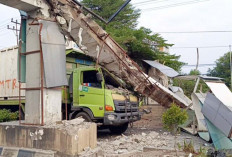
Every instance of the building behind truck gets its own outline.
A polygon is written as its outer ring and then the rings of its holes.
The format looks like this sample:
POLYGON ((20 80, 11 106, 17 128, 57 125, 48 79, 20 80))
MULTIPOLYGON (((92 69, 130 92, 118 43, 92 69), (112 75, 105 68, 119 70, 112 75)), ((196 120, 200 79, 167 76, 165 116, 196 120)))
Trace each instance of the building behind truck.
MULTIPOLYGON (((127 128, 129 123, 140 119, 139 106, 138 98, 134 96, 132 92, 124 89, 126 86, 123 81, 107 71, 107 70, 99 66, 95 66, 95 62, 89 57, 79 50, 77 46, 71 41, 66 48, 66 69, 69 85, 66 91, 63 91, 63 95, 62 102, 63 104, 62 111, 65 118, 65 95, 67 95, 68 111, 68 118, 71 119, 81 117, 88 121, 92 121, 109 128, 112 132, 119 133, 124 132, 127 128)), ((19 107, 19 97, 18 68, 18 47, 14 47, 6 49, 0 51, 0 108, 10 109, 12 111, 18 111, 19 107)), ((22 109, 21 113, 23 115, 25 108, 24 109, 25 101, 25 92, 21 89, 22 109)), ((22 88, 26 87, 26 84, 21 83, 22 88)))

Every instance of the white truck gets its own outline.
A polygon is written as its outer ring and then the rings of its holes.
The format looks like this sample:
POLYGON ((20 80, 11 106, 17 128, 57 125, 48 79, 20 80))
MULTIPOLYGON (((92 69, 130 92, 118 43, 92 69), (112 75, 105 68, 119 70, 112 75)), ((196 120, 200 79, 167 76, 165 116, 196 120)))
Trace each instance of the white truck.
MULTIPOLYGON (((17 66, 18 62, 18 47, 15 47, 17 46, 9 48, 0 50, 0 108, 4 108, 14 110, 12 111, 16 111, 19 109, 15 106, 16 107, 12 107, 17 104, 18 104, 19 95, 19 91, 18 74, 17 66)), ((22 98, 26 97, 25 96, 25 92, 23 90, 21 93, 22 98)), ((25 85, 26 84, 21 84, 22 89, 25 85)))

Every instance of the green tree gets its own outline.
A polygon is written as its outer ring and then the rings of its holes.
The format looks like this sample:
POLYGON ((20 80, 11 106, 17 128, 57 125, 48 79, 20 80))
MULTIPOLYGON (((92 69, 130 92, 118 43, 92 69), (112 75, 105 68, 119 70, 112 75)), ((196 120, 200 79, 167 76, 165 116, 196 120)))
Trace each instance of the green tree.
MULTIPOLYGON (((140 10, 136 9, 129 3, 125 8, 111 23, 107 25, 100 21, 96 19, 97 22, 127 51, 129 56, 139 64, 141 65, 143 59, 152 60, 157 60, 161 63, 171 67, 179 72, 184 63, 178 61, 180 56, 172 55, 168 54, 170 53, 161 52, 158 47, 165 47, 167 48, 172 46, 174 44, 168 44, 166 40, 165 40, 158 34, 153 34, 151 30, 143 27, 137 29, 138 19, 140 15, 140 10)), ((109 0, 82 0, 82 3, 86 6, 90 8, 96 13, 105 19, 107 19, 116 12, 121 5, 126 1, 124 0, 119 0, 115 1, 109 0)))
MULTIPOLYGON (((185 95, 191 99, 191 95, 193 92, 196 82, 196 80, 185 80, 177 78, 176 77, 173 81, 173 85, 176 86, 181 87, 183 90, 185 95)), ((201 80, 199 83, 199 85, 197 91, 198 92, 199 90, 204 93, 208 91, 209 89, 207 85, 206 85, 204 81, 201 80)))
POLYGON ((199 70, 193 69, 192 69, 189 74, 190 75, 200 75, 201 74, 199 70))
POLYGON ((216 62, 216 67, 212 69, 209 69, 208 71, 208 75, 211 76, 224 78, 225 82, 228 87, 230 87, 231 81, 230 63, 230 54, 229 52, 225 54, 223 55, 225 56, 220 57, 216 62))
MULTIPOLYGON (((136 9, 130 4, 128 4, 121 13, 117 15, 113 21, 107 25, 99 20, 96 20, 98 23, 99 24, 106 30, 113 28, 114 29, 121 29, 124 27, 130 28, 132 29, 136 28, 137 24, 137 21, 140 15, 140 10, 136 9)), ((112 16, 125 1, 123 0, 111 1, 113 0, 82 0, 82 2, 85 6, 89 8, 102 17, 107 20, 108 19, 112 16)))

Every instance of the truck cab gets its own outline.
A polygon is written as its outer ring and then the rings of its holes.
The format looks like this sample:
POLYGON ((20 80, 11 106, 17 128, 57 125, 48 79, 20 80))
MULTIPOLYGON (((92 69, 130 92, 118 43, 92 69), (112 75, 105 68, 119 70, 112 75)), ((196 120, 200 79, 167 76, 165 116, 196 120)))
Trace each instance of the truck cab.
POLYGON ((121 133, 126 131, 129 123, 139 120, 141 117, 139 111, 139 102, 137 97, 133 95, 130 91, 124 89, 125 85, 121 80, 109 72, 105 69, 100 67, 96 68, 95 66, 86 66, 74 69, 73 73, 70 75, 69 82, 69 102, 71 102, 70 113, 70 119, 81 117, 88 121, 92 121, 107 127, 109 128, 111 132, 117 133, 121 133))

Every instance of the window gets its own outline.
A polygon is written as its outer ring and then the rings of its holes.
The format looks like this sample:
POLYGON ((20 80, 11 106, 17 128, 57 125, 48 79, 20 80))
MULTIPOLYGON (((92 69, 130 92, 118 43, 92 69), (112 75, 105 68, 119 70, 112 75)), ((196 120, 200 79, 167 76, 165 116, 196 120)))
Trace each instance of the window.
POLYGON ((85 86, 93 87, 98 88, 102 88, 101 82, 98 82, 96 75, 98 72, 99 71, 95 71, 95 70, 93 71, 84 71, 83 74, 83 81, 82 85, 85 86))

